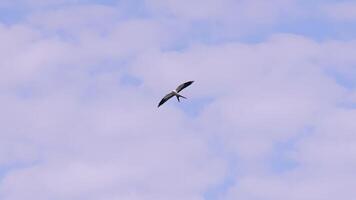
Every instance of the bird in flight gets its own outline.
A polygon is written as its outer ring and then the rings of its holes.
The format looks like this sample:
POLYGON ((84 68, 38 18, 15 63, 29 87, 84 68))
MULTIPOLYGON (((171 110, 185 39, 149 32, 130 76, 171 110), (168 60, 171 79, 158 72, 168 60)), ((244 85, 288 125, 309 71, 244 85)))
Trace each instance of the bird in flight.
POLYGON ((179 103, 180 101, 179 97, 180 98, 181 97, 185 99, 187 98, 183 96, 178 93, 183 90, 185 88, 192 84, 195 81, 189 81, 187 82, 186 82, 180 85, 174 90, 163 97, 163 99, 159 102, 158 107, 159 107, 167 101, 174 96, 176 96, 176 97, 178 101, 179 103))

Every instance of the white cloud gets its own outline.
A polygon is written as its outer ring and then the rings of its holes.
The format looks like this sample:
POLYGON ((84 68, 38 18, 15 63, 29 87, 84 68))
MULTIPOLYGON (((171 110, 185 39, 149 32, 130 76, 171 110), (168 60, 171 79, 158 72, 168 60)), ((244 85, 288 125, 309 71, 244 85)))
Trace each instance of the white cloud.
POLYGON ((144 20, 134 20, 117 23, 104 37, 89 30, 90 35, 74 32, 80 42, 63 40, 55 35, 46 35, 40 30, 27 25, 19 29, 15 27, 3 27, 1 39, 10 43, 19 42, 12 51, 8 51, 9 55, 2 58, 3 63, 13 63, 0 71, 5 78, 1 82, 2 93, 0 102, 2 113, 1 135, 3 152, 0 159, 1 165, 21 164, 17 167, 8 169, 5 173, 0 187, 2 199, 13 200, 26 198, 31 199, 53 199, 57 198, 74 199, 102 198, 111 199, 201 199, 201 195, 211 186, 220 182, 225 174, 225 161, 212 154, 205 140, 199 137, 200 133, 185 125, 186 120, 182 113, 174 109, 156 112, 156 99, 152 99, 148 90, 119 85, 123 66, 117 63, 145 49, 153 47, 159 48, 162 41, 160 34, 155 34, 160 25, 144 20), (97 66, 106 60, 113 60, 115 65, 106 67, 97 66), (143 32, 147 33, 145 37, 138 33, 143 32))
MULTIPOLYGON (((221 40, 228 39, 232 40, 253 34, 260 30, 291 18, 300 13, 296 0, 274 0, 270 1, 256 0, 242 0, 238 1, 230 0, 209 0, 205 1, 201 0, 194 0, 189 2, 170 0, 146 0, 146 5, 150 14, 158 19, 167 18, 181 22, 191 24, 191 29, 199 33, 200 30, 205 30, 208 37, 212 40, 220 41, 221 40)), ((198 39, 203 40, 204 36, 198 39)))
MULTIPOLYGON (((238 165, 236 173, 240 174, 236 179, 236 185, 229 195, 229 199, 243 198, 254 199, 264 198, 271 199, 281 199, 286 198, 299 199, 308 197, 297 193, 306 190, 314 193, 307 198, 321 199, 325 197, 323 190, 328 190, 337 184, 328 183, 318 188, 315 184, 322 181, 332 173, 337 173, 338 169, 334 168, 327 171, 319 171, 336 160, 331 159, 329 164, 318 165, 312 169, 320 172, 320 176, 309 178, 310 172, 304 173, 303 169, 309 165, 296 158, 289 158, 301 166, 301 170, 296 172, 305 184, 309 184, 309 190, 300 183, 292 183, 290 187, 298 192, 289 192, 287 181, 293 181, 293 177, 285 177, 281 181, 278 174, 274 176, 268 163, 276 144, 289 141, 301 137, 304 142, 305 129, 309 127, 318 129, 320 120, 327 118, 330 125, 337 120, 330 118, 338 107, 349 100, 354 95, 351 90, 341 87, 327 71, 331 68, 338 71, 340 65, 345 67, 345 74, 356 65, 351 54, 345 53, 345 49, 352 49, 356 46, 346 42, 331 42, 317 43, 306 38, 290 35, 276 35, 266 42, 248 45, 239 43, 214 46, 197 46, 183 52, 152 53, 143 56, 142 60, 134 64, 136 74, 140 75, 149 88, 157 88, 161 85, 173 85, 174 80, 189 79, 195 78, 197 87, 191 87, 189 94, 209 96, 215 97, 215 101, 204 109, 198 120, 202 132, 223 142, 225 150, 234 154, 238 165), (162 74, 164 78, 156 79, 154 74, 162 74), (335 46, 339 53, 330 53, 335 51, 335 46)), ((321 155, 310 152, 298 152, 299 156, 318 162, 318 158, 327 160, 329 154, 333 155, 334 148, 324 150, 321 155)), ((330 180, 334 180, 339 184, 346 184, 346 189, 341 189, 334 192, 332 197, 343 192, 353 193, 349 189, 353 180, 343 177, 331 176, 330 180)), ((343 148, 334 155, 340 160, 349 160, 354 151, 348 152, 343 148)), ((310 146, 315 150, 321 150, 321 139, 317 139, 310 142, 310 146)), ((342 128, 347 125, 336 125, 332 133, 338 135, 342 128)), ((335 139, 328 138, 325 146, 337 145, 335 139)), ((354 118, 350 116, 344 117, 350 120, 354 118)), ((340 140, 339 145, 347 144, 340 140)), ((356 130, 353 126, 347 130, 356 130)), ((353 144, 345 146, 346 150, 353 144)), ((306 149, 298 146, 298 150, 306 149)), ((312 134, 317 134, 312 128, 312 134)), ((340 121, 344 121, 340 115, 340 121)))
POLYGON ((355 116, 355 110, 350 111, 346 110, 336 110, 318 118, 318 123, 315 123, 316 131, 311 135, 303 139, 296 147, 294 154, 295 158, 299 163, 298 167, 288 173, 279 175, 272 174, 261 176, 252 175, 238 178, 236 186, 230 190, 227 199, 245 198, 254 199, 258 199, 262 198, 267 199, 304 199, 309 200, 316 199, 320 199, 330 200, 338 198, 343 198, 348 199, 356 194, 352 186, 355 184, 355 174, 354 170, 356 163, 352 156, 356 154, 354 130, 356 129, 352 120, 355 116))
MULTIPOLYGON (((241 8, 231 1, 210 1, 198 12, 193 12, 190 7, 177 1, 146 1, 152 12, 159 10, 159 14, 148 19, 136 18, 121 18, 115 7, 103 6, 78 6, 65 7, 28 16, 26 24, 0 27, 1 54, 0 106, 1 166, 13 166, 1 172, 0 196, 3 200, 42 199, 181 199, 203 200, 205 192, 223 182, 228 170, 233 171, 233 185, 227 189, 226 199, 332 199, 354 195, 351 189, 354 185, 354 127, 355 110, 343 105, 355 103, 355 91, 353 87, 346 87, 335 80, 334 72, 340 73, 343 80, 354 72, 356 61, 353 53, 356 49, 355 42, 328 41, 316 42, 310 38, 286 34, 275 34, 261 43, 249 44, 236 41, 210 45, 198 44, 193 40, 191 45, 177 51, 164 49, 172 46, 189 31, 190 22, 197 20, 219 20, 223 23, 229 23, 229 16, 240 10, 245 12, 238 14, 245 23, 260 19, 266 23, 272 23, 294 1, 267 3, 260 1, 240 1, 241 8), (214 99, 202 108, 196 117, 188 116, 171 101, 159 109, 155 108, 162 95, 183 80, 195 80, 194 85, 183 92, 189 99, 184 105, 194 102, 200 103, 199 98, 209 98, 214 99), (276 149, 276 143, 292 142, 286 156, 297 165, 283 172, 271 170, 271 156, 276 149), (120 78, 128 74, 143 82, 136 86, 121 84, 120 78), (180 19, 165 19, 166 13, 180 19)), ((197 5, 203 2, 195 1, 197 5)))

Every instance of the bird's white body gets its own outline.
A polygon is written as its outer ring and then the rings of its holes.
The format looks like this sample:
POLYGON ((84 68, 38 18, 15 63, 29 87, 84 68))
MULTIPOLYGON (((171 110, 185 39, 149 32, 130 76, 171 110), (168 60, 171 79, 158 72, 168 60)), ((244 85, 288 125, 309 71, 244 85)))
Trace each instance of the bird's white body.
POLYGON ((179 94, 178 93, 176 90, 174 90, 170 93, 173 93, 174 97, 175 95, 177 99, 180 103, 180 98, 179 100, 180 97, 185 98, 187 98, 179 94))

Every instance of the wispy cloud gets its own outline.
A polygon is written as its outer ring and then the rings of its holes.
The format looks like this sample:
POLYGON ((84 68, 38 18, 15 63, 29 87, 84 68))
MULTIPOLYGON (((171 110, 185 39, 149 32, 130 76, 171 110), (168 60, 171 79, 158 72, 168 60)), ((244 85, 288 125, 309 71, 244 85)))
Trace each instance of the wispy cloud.
MULTIPOLYGON (((301 1, 222 1, 193 1, 187 4, 180 1, 141 0, 103 3, 96 1, 3 1, 0 6, 13 9, 21 17, 11 22, 8 15, 5 22, 0 25, 0 107, 1 111, 0 120, 0 198, 5 200, 90 199, 189 199, 194 200, 209 199, 295 199, 326 200, 354 196, 355 175, 354 171, 355 133, 356 84, 354 80, 356 61, 354 54, 356 47, 354 33, 350 33, 346 39, 341 36, 326 35, 324 41, 312 34, 302 34, 287 28, 299 20, 308 23, 304 14, 310 16, 310 7, 327 8, 318 20, 327 25, 352 20, 352 14, 333 17, 341 8, 352 9, 346 3, 309 5, 301 1), (170 101, 158 110, 156 107, 159 99, 168 91, 184 80, 195 80, 194 85, 183 92, 189 99, 181 103, 170 101), (253 42, 244 39, 250 35, 258 35, 260 39, 253 42)), ((296 28, 303 30, 308 26, 298 24, 296 28)))

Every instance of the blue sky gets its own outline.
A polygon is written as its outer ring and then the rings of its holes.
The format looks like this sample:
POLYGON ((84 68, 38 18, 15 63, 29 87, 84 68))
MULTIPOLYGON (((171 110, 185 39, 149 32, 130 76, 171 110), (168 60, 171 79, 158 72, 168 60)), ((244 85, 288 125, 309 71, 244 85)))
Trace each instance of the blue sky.
POLYGON ((0 3, 0 73, 2 77, 0 81, 0 136, 0 198, 6 200, 34 199, 38 200, 57 199, 149 200, 166 199, 210 200, 261 199, 322 200, 349 199, 354 195, 355 176, 356 128, 354 121, 356 117, 356 57, 356 2, 349 1, 272 0, 268 2, 257 0, 196 0, 187 2, 172 0, 137 0, 133 1, 65 0, 54 1, 36 0, 5 0, 0 3), (182 92, 188 99, 179 103, 172 99, 157 110, 157 103, 166 93, 186 80, 195 80, 194 84, 182 92))

